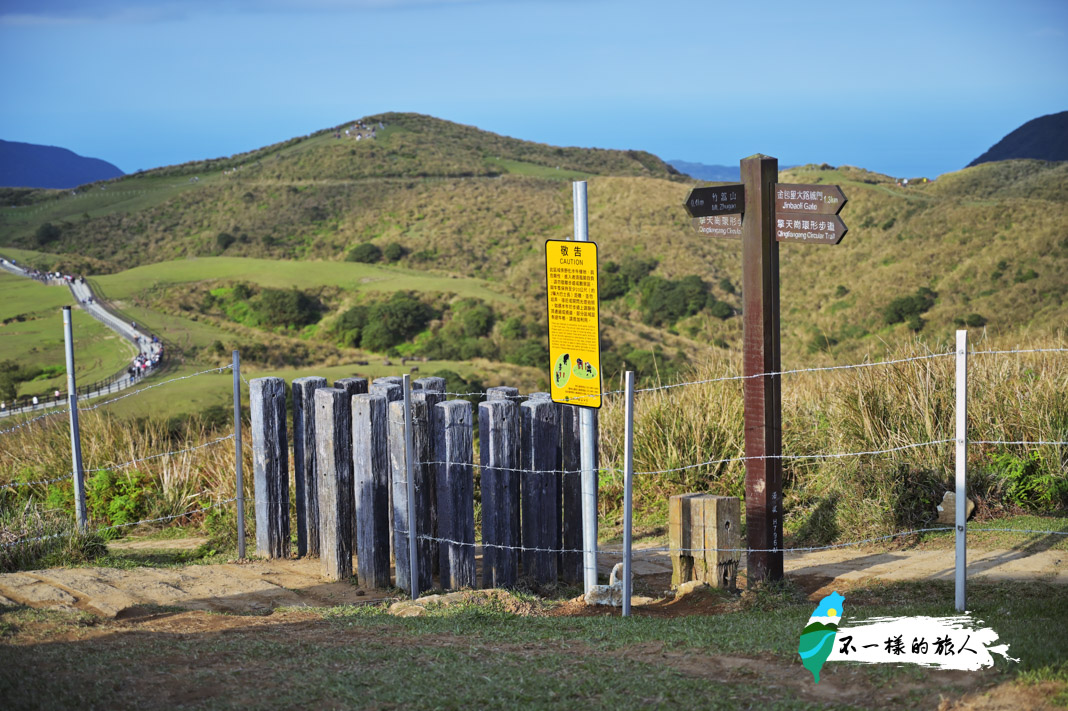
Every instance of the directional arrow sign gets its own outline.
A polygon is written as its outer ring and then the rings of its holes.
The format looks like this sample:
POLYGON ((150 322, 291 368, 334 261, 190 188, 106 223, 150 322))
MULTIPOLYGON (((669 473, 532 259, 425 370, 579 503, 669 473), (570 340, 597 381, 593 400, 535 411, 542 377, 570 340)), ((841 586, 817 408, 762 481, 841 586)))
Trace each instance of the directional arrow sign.
POLYGON ((776 214, 787 212, 793 212, 823 215, 836 215, 847 201, 839 187, 834 185, 804 184, 788 184, 776 183, 775 188, 775 196, 776 214))
POLYGON ((837 244, 842 240, 848 229, 839 217, 835 215, 814 215, 809 213, 793 212, 776 212, 774 226, 777 242, 809 242, 816 243, 837 244))
POLYGON ((742 235, 742 219, 740 215, 716 215, 691 219, 694 228, 700 235, 740 239, 742 235))
POLYGON ((717 215, 740 214, 744 212, 744 186, 740 184, 715 187, 696 188, 691 191, 686 201, 685 206, 691 217, 698 218, 717 215))

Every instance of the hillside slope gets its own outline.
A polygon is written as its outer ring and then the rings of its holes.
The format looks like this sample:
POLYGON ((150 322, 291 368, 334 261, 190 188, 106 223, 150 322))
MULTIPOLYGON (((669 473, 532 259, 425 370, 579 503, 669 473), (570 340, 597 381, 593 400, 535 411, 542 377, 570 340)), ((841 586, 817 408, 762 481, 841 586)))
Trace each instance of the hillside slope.
POLYGON ((64 148, 0 140, 0 187, 26 187, 60 189, 70 189, 81 185, 125 175, 118 167, 101 159, 84 157, 64 148))
POLYGON ((1017 159, 1031 159, 1047 161, 1068 161, 1068 110, 1060 113, 1043 116, 1029 121, 1008 134, 983 154, 967 165, 972 167, 983 163, 1017 159))
MULTIPOLYGON (((696 235, 681 205, 692 183, 650 154, 546 146, 507 138, 424 116, 387 113, 220 161, 164 168, 97 185, 76 196, 39 191, 7 191, 0 214, 3 244, 57 254, 50 258, 96 274, 170 260, 214 256, 284 260, 364 261, 356 247, 395 267, 446 277, 424 300, 438 316, 399 349, 416 355, 440 344, 430 336, 461 333, 448 304, 473 292, 458 287, 466 278, 514 300, 519 306, 496 304, 497 317, 467 332, 468 353, 534 366, 538 354, 509 355, 511 346, 545 334, 543 241, 571 236, 571 179, 588 180, 591 238, 599 243, 602 269, 602 325, 612 367, 628 364, 650 375, 665 375, 710 349, 741 346, 740 244, 696 235)), ((1068 323, 1068 183, 1065 164, 1012 160, 969 168, 924 185, 900 188, 892 178, 853 167, 803 166, 781 171, 782 182, 839 184, 849 198, 841 216, 851 230, 839 246, 783 244, 781 262, 784 362, 841 361, 878 353, 916 335, 941 350, 961 324, 1009 335, 1051 331, 1068 323)), ((167 309, 173 317, 240 318, 257 327, 227 289, 237 280, 255 280, 256 269, 235 266, 232 273, 217 272, 201 286, 152 289, 136 299, 143 308, 167 309)), ((330 340, 347 309, 370 303, 359 288, 314 293, 324 311, 320 325, 305 327, 303 338, 330 340)))

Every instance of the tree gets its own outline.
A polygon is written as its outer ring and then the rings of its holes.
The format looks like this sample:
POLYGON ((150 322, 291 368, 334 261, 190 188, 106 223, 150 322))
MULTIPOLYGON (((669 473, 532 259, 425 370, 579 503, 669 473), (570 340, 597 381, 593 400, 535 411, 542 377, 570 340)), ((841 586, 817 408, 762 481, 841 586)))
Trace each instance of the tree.
POLYGON ((59 239, 61 235, 61 231, 59 227, 49 222, 45 222, 35 231, 35 241, 38 246, 44 246, 59 239))

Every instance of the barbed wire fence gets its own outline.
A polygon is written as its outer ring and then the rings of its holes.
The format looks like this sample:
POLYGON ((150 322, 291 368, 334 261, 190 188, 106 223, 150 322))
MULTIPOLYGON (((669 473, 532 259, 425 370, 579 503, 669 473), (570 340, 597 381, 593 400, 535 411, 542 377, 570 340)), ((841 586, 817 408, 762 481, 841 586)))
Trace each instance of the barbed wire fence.
MULTIPOLYGON (((240 471, 243 451, 251 446, 240 436, 240 385, 251 385, 240 373, 239 356, 235 351, 233 363, 148 385, 101 402, 78 407, 78 412, 90 412, 149 391, 190 379, 231 370, 234 376, 235 408, 235 429, 233 433, 184 448, 150 454, 114 464, 89 468, 84 474, 118 471, 160 458, 182 455, 235 440, 237 479, 236 495, 165 516, 95 528, 96 533, 196 516, 234 504, 238 506, 240 556, 244 557, 244 497, 240 471)), ((961 436, 954 436, 855 451, 802 453, 789 453, 771 456, 727 456, 662 468, 634 471, 632 467, 598 467, 599 471, 629 477, 658 477, 697 469, 770 458, 794 461, 879 457, 921 448, 961 444, 961 436)), ((644 553, 694 553, 717 552, 744 554, 759 552, 798 554, 862 546, 920 534, 956 531, 963 534, 990 532, 1059 536, 1068 535, 1068 531, 967 526, 962 530, 958 527, 924 527, 826 545, 770 548, 693 548, 665 547, 643 548, 644 553)), ((959 357, 961 353, 955 351, 891 360, 867 362, 847 365, 797 369, 751 375, 733 375, 641 388, 608 391, 603 396, 629 398, 633 407, 634 395, 671 394, 681 389, 755 378, 879 368, 915 362, 959 357)), ((415 539, 441 545, 508 550, 524 553, 583 553, 586 549, 562 546, 503 545, 485 541, 466 541, 417 529, 415 539)), ((1068 446, 1068 437, 1049 439, 985 438, 968 441, 965 435, 964 445, 1056 448, 1062 466, 1068 459, 1062 450, 1068 446)), ((974 350, 965 354, 972 357, 1005 357, 1032 354, 1068 354, 1068 348, 1037 348, 1033 349, 974 350)), ((493 467, 497 471, 515 473, 522 477, 540 474, 580 474, 582 470, 555 468, 550 470, 518 467, 493 467)), ((0 485, 0 490, 45 486, 75 478, 74 471, 65 475, 32 481, 19 481, 0 485)), ((479 400, 503 396, 489 391, 463 392, 447 390, 439 393, 446 398, 479 400)), ((0 432, 4 436, 35 425, 44 419, 71 412, 68 408, 38 416, 0 432)), ((547 392, 526 395, 503 395, 514 401, 548 398, 547 392)), ((42 540, 56 536, 43 536, 2 543, 0 547, 9 547, 42 540)), ((619 551, 600 546, 597 552, 602 555, 619 555, 619 551)), ((429 466, 444 466, 455 462, 432 460, 420 463, 429 466)), ((399 527, 394 533, 407 536, 408 530, 399 527)), ((624 558, 631 557, 630 547, 625 545, 624 558)))
MULTIPOLYGON (((240 473, 243 450, 240 443, 241 414, 240 401, 239 352, 234 351, 232 363, 153 383, 113 398, 77 406, 77 413, 90 413, 124 400, 142 395, 151 391, 195 378, 232 370, 235 374, 233 387, 235 403, 233 432, 194 445, 158 452, 103 466, 84 468, 80 458, 80 446, 72 448, 72 470, 63 475, 30 481, 16 481, 0 484, 0 495, 6 491, 48 487, 54 484, 74 480, 73 492, 76 515, 74 530, 82 534, 107 534, 112 531, 182 519, 191 519, 232 503, 237 503, 243 508, 243 482, 239 475, 235 484, 236 492, 232 497, 219 499, 206 504, 200 502, 212 493, 204 489, 183 497, 183 501, 197 501, 198 505, 172 514, 107 525, 107 521, 90 521, 86 513, 85 484, 86 478, 108 472, 120 472, 142 464, 184 455, 209 448, 217 447, 232 440, 236 440, 234 470, 240 473)), ((37 425, 41 425, 43 420, 62 414, 71 414, 70 407, 32 418, 15 426, 0 431, 0 437, 14 434, 37 425)), ((24 536, 16 540, 0 542, 0 549, 36 543, 71 536, 71 531, 61 533, 24 536)), ((237 522, 241 555, 244 556, 244 520, 237 522)), ((80 431, 72 426, 72 439, 80 439, 80 431)))

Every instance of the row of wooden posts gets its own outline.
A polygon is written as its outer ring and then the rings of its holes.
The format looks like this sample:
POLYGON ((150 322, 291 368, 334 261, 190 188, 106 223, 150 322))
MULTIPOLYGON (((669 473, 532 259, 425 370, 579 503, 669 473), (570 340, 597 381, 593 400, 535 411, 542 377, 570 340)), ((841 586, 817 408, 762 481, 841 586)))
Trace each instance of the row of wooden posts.
MULTIPOLYGON (((353 575, 353 554, 359 585, 376 588, 396 586, 410 592, 409 530, 416 534, 416 593, 434 588, 434 574, 443 590, 476 587, 475 493, 481 496, 482 587, 513 587, 524 574, 538 583, 582 583, 582 531, 578 408, 552 402, 546 392, 521 396, 515 387, 493 387, 478 407, 480 452, 476 493, 472 407, 468 400, 446 400, 446 380, 435 376, 411 381, 411 422, 413 439, 414 521, 409 522, 408 491, 402 377, 337 379, 331 388, 323 377, 301 377, 291 383, 297 555, 319 557, 324 579, 343 580, 353 575), (391 582, 391 558, 396 574, 391 582)), ((257 554, 269 558, 289 557, 291 540, 286 383, 282 378, 257 378, 250 382, 257 554)))

